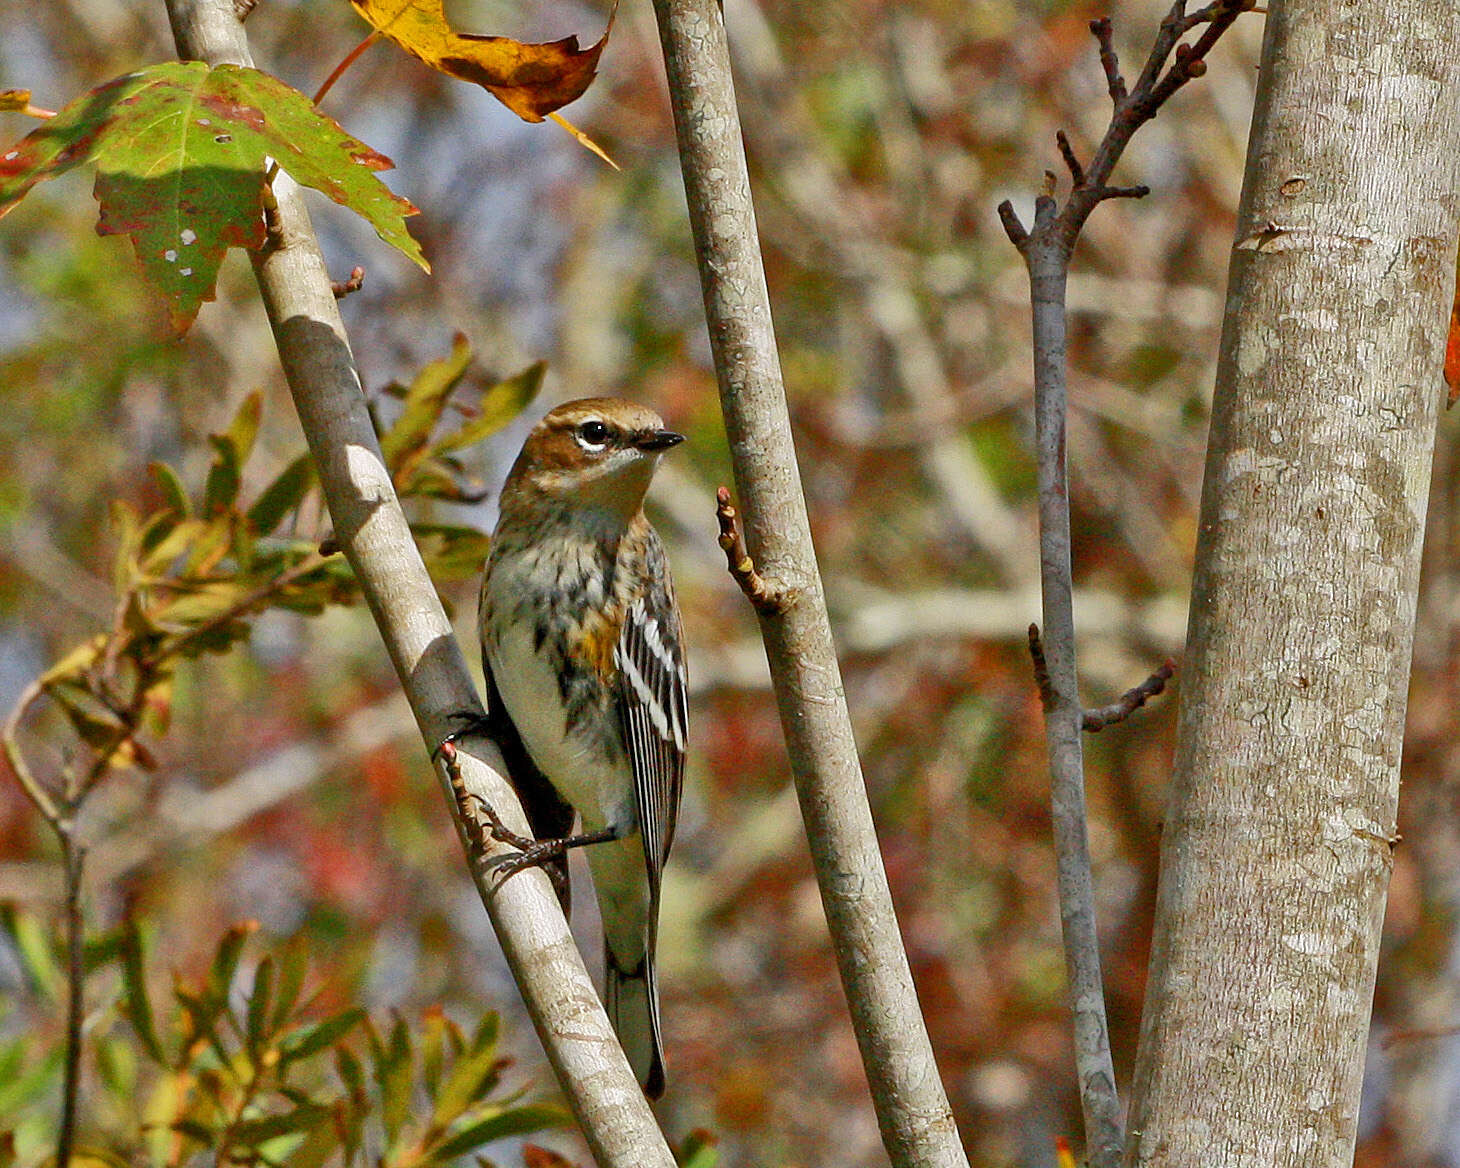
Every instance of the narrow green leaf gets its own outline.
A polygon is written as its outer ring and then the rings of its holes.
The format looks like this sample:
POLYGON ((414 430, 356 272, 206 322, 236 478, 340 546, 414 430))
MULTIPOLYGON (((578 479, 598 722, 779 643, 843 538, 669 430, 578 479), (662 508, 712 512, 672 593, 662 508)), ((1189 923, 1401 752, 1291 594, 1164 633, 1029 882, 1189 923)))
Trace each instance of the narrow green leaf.
POLYGON ((306 1058, 335 1043, 363 1020, 365 1012, 360 1007, 353 1007, 317 1023, 302 1027, 286 1035, 279 1043, 281 1062, 306 1058))
MULTIPOLYGON (((180 1058, 190 1055, 196 1058, 199 1043, 206 1043, 223 1063, 228 1063, 229 1057, 216 1030, 216 1020, 227 1003, 206 993, 199 995, 191 992, 176 983, 172 993, 183 1010, 183 1042, 179 1053, 180 1058)), ((207 1073, 199 1074, 200 1083, 208 1082, 207 1073)))
POLYGON ((570 1126, 572 1122, 571 1114, 562 1106, 550 1103, 538 1103, 511 1108, 478 1120, 464 1127, 432 1150, 432 1159, 439 1163, 470 1152, 481 1146, 496 1140, 570 1126))
POLYGON ((314 482, 314 466, 312 456, 307 452, 295 459, 267 486, 247 512, 248 524, 257 535, 272 534, 285 517, 298 506, 314 482))
POLYGON ((467 497, 460 474, 446 460, 421 453, 398 471, 394 481, 400 497, 436 498, 455 502, 466 501, 467 497))
POLYGON ((247 1048, 255 1060, 269 1037, 268 1021, 271 1016, 272 996, 275 977, 275 966, 272 957, 266 955, 259 963, 256 969, 253 988, 247 1004, 245 1032, 247 1048))
POLYGON ((546 369, 546 362, 539 361, 511 377, 497 383, 485 390, 478 405, 476 415, 457 430, 431 445, 430 453, 439 455, 471 446, 498 432, 522 413, 540 391, 546 369))
POLYGON ((262 408, 262 393, 255 389, 245 396, 237 412, 227 428, 220 436, 226 439, 232 446, 239 466, 246 464, 252 453, 261 420, 262 408))
POLYGON ((379 437, 386 465, 394 477, 411 455, 426 448, 431 434, 441 418, 447 399, 469 367, 472 355, 469 343, 463 334, 457 333, 454 338, 452 352, 448 357, 429 362, 418 372, 407 389, 402 412, 391 427, 379 437))
POLYGON ((165 507, 184 519, 190 515, 191 504, 186 491, 178 474, 169 464, 159 461, 149 463, 148 471, 163 497, 165 507))
POLYGON ((117 548, 113 561, 113 590, 119 594, 125 593, 132 584, 133 574, 133 561, 140 539, 141 519, 137 511, 123 500, 113 499, 110 506, 111 523, 117 537, 117 548))
POLYGON ((342 1144, 341 1134, 338 1130, 338 1116, 331 1114, 335 1122, 322 1122, 313 1126, 306 1138, 278 1162, 290 1168, 321 1168, 342 1144))
POLYGON ((172 1130, 205 1147, 211 1147, 216 1143, 217 1135, 213 1128, 200 1121, 188 1118, 183 1118, 175 1121, 170 1125, 172 1130))
POLYGON ((500 1015, 495 1011, 489 1011, 483 1014, 479 1021, 471 1042, 471 1049, 474 1053, 494 1049, 499 1041, 500 1031, 500 1015))
POLYGON ((263 1141, 286 1135, 309 1131, 330 1117, 330 1109, 322 1105, 312 1103, 299 1105, 283 1113, 242 1120, 232 1127, 233 1142, 240 1148, 255 1149, 263 1141))
POLYGON ((224 435, 209 435, 208 441, 214 448, 214 457, 205 482, 203 514, 210 517, 227 511, 235 501, 241 484, 241 467, 236 450, 224 435))
POLYGON ((295 934, 283 947, 278 957, 279 975, 274 1008, 270 1024, 271 1031, 276 1032, 282 1029, 290 1020, 300 997, 308 968, 308 952, 302 934, 295 934))
POLYGON ((446 1018, 440 1007, 436 1006, 426 1011, 423 1021, 423 1032, 421 1040, 422 1062, 422 1080, 428 1099, 436 1101, 444 1066, 445 1050, 446 1018))
POLYGON ((61 680, 74 680, 95 663, 108 643, 105 634, 99 634, 73 648, 37 678, 39 684, 48 688, 61 680))
POLYGON ((21 1114, 24 1109, 42 1099, 52 1097, 59 1091, 61 1068, 64 1053, 59 1045, 40 1058, 32 1057, 26 1060, 17 1074, 0 1082, 0 1115, 9 1118, 21 1114))
POLYGON ((170 512, 164 512, 163 519, 172 521, 169 526, 146 530, 150 537, 154 534, 160 538, 149 543, 145 542, 137 550, 137 564, 145 577, 154 579, 171 574, 173 568, 207 529, 207 524, 200 520, 175 520, 170 512))
POLYGON ((245 943, 259 928, 257 921, 247 920, 231 926, 221 938, 209 972, 206 992, 208 997, 226 1007, 245 943))
POLYGON ((145 982, 145 941, 135 918, 129 917, 123 926, 122 965, 123 987, 123 1010, 145 1051, 157 1062, 164 1065, 170 1065, 170 1061, 165 1054, 157 1037, 152 1009, 145 982))
POLYGON ((235 579, 227 579, 194 585, 185 591, 178 591, 165 601, 159 601, 154 607, 152 616, 159 626, 167 630, 181 632, 210 621, 238 605, 250 591, 246 583, 235 579))
POLYGON ((356 1101, 364 1099, 364 1076, 359 1060, 348 1047, 341 1045, 335 1048, 336 1069, 351 1099, 356 1101))
POLYGON ((15 1078, 27 1057, 27 1049, 25 1041, 18 1037, 0 1043, 0 1083, 9 1082, 15 1078))
POLYGON ((395 1143, 409 1113, 413 1074, 413 1055, 409 1033, 403 1020, 397 1014, 385 1043, 376 1042, 371 1045, 375 1063, 374 1076, 378 1087, 380 1100, 380 1119, 389 1145, 395 1143))
POLYGON ((0 905, 0 928, 4 929, 16 951, 25 974, 35 989, 51 1002, 60 1002, 64 986, 64 976, 53 949, 55 938, 54 931, 42 928, 37 918, 30 914, 19 911, 15 905, 7 902, 0 905))
POLYGON ((112 750, 127 733, 127 726, 111 708, 84 686, 64 681, 59 681, 47 686, 47 692, 57 704, 78 736, 91 747, 100 751, 112 750))
POLYGON ((91 1040, 99 1079, 113 1097, 129 1107, 134 1105, 137 1097, 139 1073, 137 1048, 130 1040, 98 1035, 91 1040))
POLYGON ((490 1046, 464 1055, 455 1061, 437 1097, 432 1119, 433 1123, 444 1128, 457 1120, 472 1106, 482 1101, 498 1083, 503 1062, 497 1055, 494 1046, 490 1046))

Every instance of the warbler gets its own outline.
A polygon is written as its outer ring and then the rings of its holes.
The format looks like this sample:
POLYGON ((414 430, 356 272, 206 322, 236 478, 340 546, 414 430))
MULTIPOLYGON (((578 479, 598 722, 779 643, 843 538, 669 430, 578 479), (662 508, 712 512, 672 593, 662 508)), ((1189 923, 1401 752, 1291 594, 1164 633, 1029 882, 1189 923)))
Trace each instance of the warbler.
POLYGON ((508 871, 536 863, 550 869, 566 909, 567 848, 584 845, 603 922, 606 1010, 646 1095, 658 1099, 665 1086, 655 955, 661 879, 672 844, 680 800, 687 739, 687 678, 679 613, 663 545, 642 511, 644 498, 662 453, 683 441, 651 410, 619 398, 592 398, 559 405, 531 431, 506 480, 483 582, 478 618, 487 687, 487 731, 499 745, 538 842, 504 866, 508 871), (583 834, 571 835, 576 813, 583 834))

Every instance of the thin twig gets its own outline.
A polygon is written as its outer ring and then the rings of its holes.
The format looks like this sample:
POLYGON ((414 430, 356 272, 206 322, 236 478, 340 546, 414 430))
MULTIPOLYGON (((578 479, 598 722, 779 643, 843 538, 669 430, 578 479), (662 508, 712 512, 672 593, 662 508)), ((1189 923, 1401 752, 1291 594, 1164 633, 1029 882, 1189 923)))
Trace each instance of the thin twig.
POLYGON ((61 820, 61 812, 54 798, 35 777, 18 742, 19 726, 28 710, 45 692, 40 679, 35 679, 26 686, 5 721, 0 737, 9 764, 24 792, 42 816, 53 828, 57 828, 61 820))
POLYGON ((1118 57, 1113 45, 1112 25, 1109 17, 1103 17, 1090 22, 1091 32, 1096 36, 1099 46, 1100 63, 1107 79, 1108 91, 1113 103, 1118 105, 1125 100, 1127 94, 1125 81, 1120 72, 1118 57))
MULTIPOLYGON (((1121 75, 1108 18, 1090 22, 1114 108, 1106 131, 1088 163, 1081 167, 1063 133, 1056 140, 1074 183, 1064 206, 1058 206, 1048 174, 1036 202, 1033 226, 1027 229, 1007 201, 997 208, 1007 235, 1027 263, 1032 301, 1041 585, 1045 638, 1031 625, 1030 648, 1044 711, 1051 780, 1052 820, 1070 998, 1074 1015, 1076 1068, 1084 1116, 1087 1157, 1092 1168, 1117 1168, 1125 1141, 1106 1018, 1086 817, 1082 730, 1099 728, 1079 703, 1072 598, 1073 587, 1067 461, 1067 336, 1066 291, 1070 258, 1082 225, 1097 205, 1112 198, 1143 198, 1148 188, 1110 186, 1110 175, 1133 134, 1186 82, 1204 71, 1206 54, 1252 0, 1218 0, 1188 15, 1185 0, 1176 0, 1160 26, 1139 78, 1129 91, 1121 75), (1180 45, 1181 38, 1202 23, 1207 26, 1194 45, 1180 45)), ((1150 680, 1115 704, 1122 718, 1152 693, 1150 680)), ((1103 726, 1108 709, 1092 713, 1103 726)))
POLYGON ((1035 683, 1043 705, 1047 710, 1053 702, 1053 692, 1039 627, 1035 622, 1028 625, 1028 648, 1031 658, 1035 683))
POLYGON ((1168 659, 1143 682, 1127 691, 1119 700, 1106 706, 1084 711, 1082 725, 1083 730, 1093 733, 1125 720, 1136 710, 1145 705, 1147 701, 1163 692, 1167 683, 1175 673, 1176 666, 1174 660, 1168 659))
POLYGON ((736 509, 733 505, 727 488, 721 485, 717 492, 717 506, 716 513, 719 526, 717 541, 726 555, 728 571, 742 591, 759 613, 766 615, 783 612, 790 600, 787 589, 769 582, 760 574, 746 548, 736 509))
MULTIPOLYGON (((1115 703, 1082 712, 1082 730, 1093 733, 1125 720, 1151 698, 1163 692, 1166 684, 1175 673, 1175 662, 1169 658, 1140 684, 1128 690, 1115 703)), ((1027 639, 1035 683, 1043 706, 1047 711, 1054 704, 1055 696, 1038 624, 1030 623, 1027 639)))
POLYGON ((1061 129, 1056 132, 1056 140, 1058 148, 1071 174, 1072 180, 1075 185, 1083 184, 1085 176, 1083 167, 1075 154, 1065 131, 1061 129))
POLYGON ((351 271, 347 279, 343 281, 331 281, 331 291, 337 300, 342 299, 348 295, 358 291, 362 288, 365 275, 365 271, 363 267, 356 265, 351 271))
POLYGON ((56 1153, 56 1168, 68 1168, 74 1143, 81 1071, 82 1029, 84 1014, 84 928, 80 902, 85 849, 75 839, 73 820, 69 817, 53 825, 60 843, 64 877, 67 962, 67 1012, 61 1110, 56 1153))

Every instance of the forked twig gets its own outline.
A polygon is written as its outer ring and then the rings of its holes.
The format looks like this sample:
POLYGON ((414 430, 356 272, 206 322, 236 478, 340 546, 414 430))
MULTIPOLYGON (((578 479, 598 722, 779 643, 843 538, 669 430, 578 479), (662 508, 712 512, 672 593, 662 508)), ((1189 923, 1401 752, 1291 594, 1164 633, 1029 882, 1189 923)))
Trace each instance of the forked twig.
MULTIPOLYGON (((1082 711, 1082 730, 1093 733, 1125 720, 1152 698, 1161 694, 1176 670, 1175 662, 1169 658, 1140 684, 1128 690, 1116 701, 1105 706, 1082 711)), ((1036 684, 1043 705, 1048 709, 1055 698, 1038 624, 1031 623, 1028 630, 1028 645, 1036 684)))
POLYGON ((1188 81, 1205 73, 1207 54, 1240 14, 1252 8, 1255 0, 1216 0, 1188 14, 1186 0, 1176 0, 1162 22, 1139 78, 1129 88, 1122 74, 1108 18, 1090 22, 1113 108, 1108 127, 1088 162, 1082 163, 1063 131, 1055 140, 1073 186, 1061 206, 1049 177, 1035 201, 1033 223, 1027 227, 1007 200, 997 208, 1005 232, 1026 262, 1031 288, 1035 382, 1035 418, 1039 496, 1041 579, 1045 640, 1031 627, 1030 646, 1043 705, 1051 776, 1052 821, 1070 996, 1074 1017, 1076 1067, 1085 1124, 1086 1152, 1091 1168, 1117 1168, 1125 1141, 1106 1020, 1086 819, 1082 733, 1123 719, 1166 684, 1166 665, 1112 706, 1086 712, 1079 703, 1073 616, 1070 523, 1066 458, 1067 364, 1066 289, 1070 257, 1082 226, 1098 204, 1113 198, 1141 198, 1149 192, 1145 186, 1112 186, 1108 180, 1131 137, 1188 81), (1200 35, 1188 46, 1181 39, 1203 25, 1200 35))

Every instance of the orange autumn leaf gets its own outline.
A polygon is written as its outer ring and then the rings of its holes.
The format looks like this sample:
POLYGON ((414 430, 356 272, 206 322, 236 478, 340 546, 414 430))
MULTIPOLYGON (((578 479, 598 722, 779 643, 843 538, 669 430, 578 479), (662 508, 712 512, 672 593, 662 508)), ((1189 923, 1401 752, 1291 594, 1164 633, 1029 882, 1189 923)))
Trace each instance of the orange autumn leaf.
POLYGON ((460 33, 451 29, 446 20, 442 0, 349 0, 358 13, 381 34, 434 69, 482 86, 525 121, 539 122, 584 93, 595 77, 598 61, 612 27, 612 14, 602 39, 582 50, 574 36, 547 43, 525 43, 504 37, 460 33))

